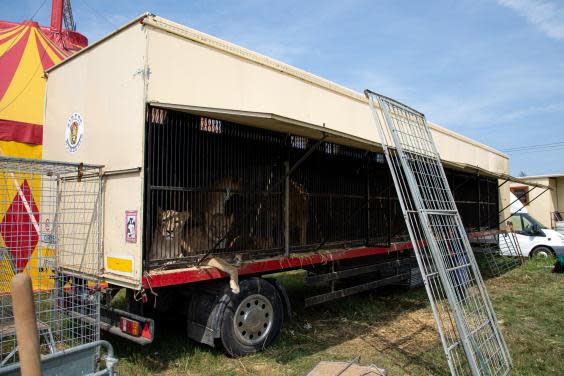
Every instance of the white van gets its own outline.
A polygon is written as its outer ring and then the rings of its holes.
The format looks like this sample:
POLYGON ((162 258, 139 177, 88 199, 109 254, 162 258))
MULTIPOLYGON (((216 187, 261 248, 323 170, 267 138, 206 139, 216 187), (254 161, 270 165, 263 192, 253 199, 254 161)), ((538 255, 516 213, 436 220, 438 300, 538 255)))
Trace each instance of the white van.
POLYGON ((564 253, 564 235, 561 234, 544 226, 527 212, 527 210, 517 198, 510 192, 510 202, 516 201, 511 206, 511 216, 508 225, 511 224, 518 240, 523 256, 557 256, 564 253))

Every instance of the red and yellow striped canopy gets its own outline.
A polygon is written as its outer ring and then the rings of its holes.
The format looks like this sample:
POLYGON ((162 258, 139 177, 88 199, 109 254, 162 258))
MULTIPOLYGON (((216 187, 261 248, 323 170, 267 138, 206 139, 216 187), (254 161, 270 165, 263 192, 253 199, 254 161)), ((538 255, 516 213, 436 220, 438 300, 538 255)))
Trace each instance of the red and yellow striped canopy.
POLYGON ((36 22, 26 21, 20 24, 4 25, 0 24, 0 145, 4 155, 14 155, 41 158, 42 131, 45 91, 46 79, 43 71, 65 58, 69 54, 55 45, 44 33, 36 22), (18 146, 13 144, 26 143, 19 147, 20 153, 13 149, 18 146), (32 150, 34 145, 39 146, 36 150, 32 150))

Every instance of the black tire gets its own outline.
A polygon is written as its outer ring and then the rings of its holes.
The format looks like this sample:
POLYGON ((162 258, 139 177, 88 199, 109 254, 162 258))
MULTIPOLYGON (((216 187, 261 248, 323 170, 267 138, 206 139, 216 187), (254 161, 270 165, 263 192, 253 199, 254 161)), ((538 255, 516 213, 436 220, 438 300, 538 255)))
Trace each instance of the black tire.
POLYGON ((228 293, 228 299, 221 318, 219 342, 227 354, 234 357, 244 356, 258 352, 270 345, 277 337, 283 324, 284 316, 283 303, 276 289, 266 280, 254 277, 240 281, 240 294, 228 293))
POLYGON ((547 257, 555 257, 555 255, 554 251, 550 248, 546 246, 537 246, 530 252, 530 256, 531 258, 539 256, 547 257))

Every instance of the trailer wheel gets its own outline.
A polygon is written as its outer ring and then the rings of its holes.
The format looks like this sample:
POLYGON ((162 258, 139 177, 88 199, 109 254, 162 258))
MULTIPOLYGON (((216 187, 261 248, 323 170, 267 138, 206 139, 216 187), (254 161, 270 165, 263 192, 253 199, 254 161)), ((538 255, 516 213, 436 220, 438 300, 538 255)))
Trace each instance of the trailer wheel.
POLYGON ((282 326, 284 316, 283 303, 275 287, 265 280, 260 278, 250 278, 240 281, 240 294, 229 293, 229 299, 223 312, 220 328, 220 341, 222 346, 229 355, 236 357, 254 353, 263 349, 275 340, 282 326))

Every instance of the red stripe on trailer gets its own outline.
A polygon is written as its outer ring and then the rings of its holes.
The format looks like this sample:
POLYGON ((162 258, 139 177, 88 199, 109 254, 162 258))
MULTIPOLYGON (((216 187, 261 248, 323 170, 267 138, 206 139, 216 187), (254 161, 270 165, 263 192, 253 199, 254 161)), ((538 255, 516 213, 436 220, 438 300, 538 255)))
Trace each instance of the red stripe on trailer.
MULTIPOLYGON (((390 253, 396 251, 400 251, 407 248, 393 250, 388 247, 371 247, 369 248, 359 248, 351 249, 300 255, 295 257, 275 259, 267 259, 243 264, 239 270, 239 275, 247 275, 271 272, 277 272, 289 269, 299 268, 305 266, 317 264, 323 264, 332 261, 390 253)), ((215 268, 209 267, 162 271, 150 273, 143 278, 143 284, 144 288, 155 288, 196 282, 224 278, 228 277, 228 274, 222 272, 215 268)))
POLYGON ((508 232, 504 230, 493 229, 493 230, 480 231, 474 232, 470 232, 468 233, 468 237, 470 240, 474 240, 483 237, 497 235, 504 234, 508 232))

